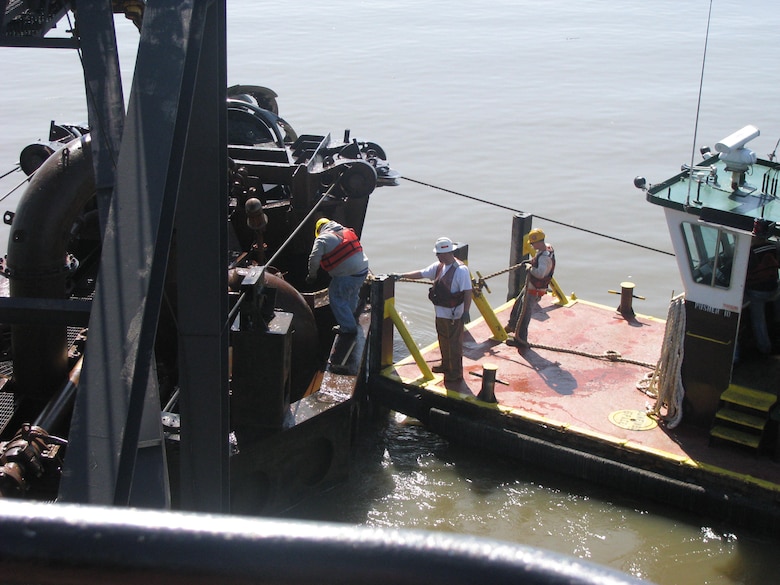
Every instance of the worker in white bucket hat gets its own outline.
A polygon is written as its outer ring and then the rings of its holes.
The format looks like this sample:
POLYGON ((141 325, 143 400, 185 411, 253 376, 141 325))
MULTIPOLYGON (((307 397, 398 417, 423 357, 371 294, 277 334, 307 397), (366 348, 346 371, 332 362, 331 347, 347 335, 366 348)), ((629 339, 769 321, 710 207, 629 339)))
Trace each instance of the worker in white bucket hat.
POLYGON ((464 319, 468 318, 468 314, 472 299, 472 284, 468 267, 454 256, 456 245, 449 237, 441 237, 436 240, 433 251, 438 260, 422 270, 400 274, 396 273, 389 275, 393 278, 419 279, 423 278, 434 280, 429 292, 429 298, 435 306, 436 328, 442 359, 441 365, 432 367, 433 372, 444 374, 445 386, 461 391, 468 391, 468 387, 463 382, 463 349, 464 319))

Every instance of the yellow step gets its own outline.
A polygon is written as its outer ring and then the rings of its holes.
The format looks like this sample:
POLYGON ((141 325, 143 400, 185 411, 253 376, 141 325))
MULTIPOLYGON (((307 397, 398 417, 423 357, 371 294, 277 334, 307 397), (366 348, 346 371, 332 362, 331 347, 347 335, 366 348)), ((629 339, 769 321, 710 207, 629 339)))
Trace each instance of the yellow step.
POLYGON ((763 432, 767 422, 765 418, 726 408, 719 410, 716 414, 716 418, 722 420, 746 427, 752 428, 763 432))
POLYGON ((777 396, 774 394, 732 384, 720 395, 723 401, 735 404, 763 412, 768 412, 773 405, 777 402, 777 396))
POLYGON ((762 438, 758 435, 747 433, 733 428, 716 425, 710 431, 711 436, 731 442, 758 449, 762 438))

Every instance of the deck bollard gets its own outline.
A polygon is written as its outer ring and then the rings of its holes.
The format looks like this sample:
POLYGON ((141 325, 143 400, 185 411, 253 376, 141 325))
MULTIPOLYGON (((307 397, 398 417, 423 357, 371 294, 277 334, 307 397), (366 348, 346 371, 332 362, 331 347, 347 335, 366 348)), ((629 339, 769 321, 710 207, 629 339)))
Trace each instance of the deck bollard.
POLYGON ((621 298, 618 310, 624 318, 629 319, 634 317, 635 315, 632 305, 634 287, 635 287, 634 283, 628 282, 621 282, 621 298))
POLYGON ((496 365, 488 363, 483 364, 482 383, 481 389, 477 397, 478 400, 491 403, 497 403, 494 390, 496 379, 497 367, 496 365))

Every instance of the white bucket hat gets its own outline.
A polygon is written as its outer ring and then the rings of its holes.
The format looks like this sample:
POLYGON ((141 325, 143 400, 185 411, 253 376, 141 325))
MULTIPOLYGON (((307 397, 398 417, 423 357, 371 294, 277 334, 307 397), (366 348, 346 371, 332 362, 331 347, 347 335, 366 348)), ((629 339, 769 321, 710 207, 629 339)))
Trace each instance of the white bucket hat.
POLYGON ((439 237, 435 243, 434 252, 438 254, 443 253, 454 252, 454 246, 452 240, 446 237, 439 237))

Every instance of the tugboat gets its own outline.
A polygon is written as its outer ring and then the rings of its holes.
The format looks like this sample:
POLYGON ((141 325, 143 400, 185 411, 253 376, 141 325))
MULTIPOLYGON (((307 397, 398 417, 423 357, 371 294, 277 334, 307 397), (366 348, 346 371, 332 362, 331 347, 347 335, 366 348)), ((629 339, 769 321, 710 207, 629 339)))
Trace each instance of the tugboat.
MULTIPOLYGON (((673 178, 651 185, 641 176, 634 180, 649 202, 664 209, 685 293, 672 299, 666 321, 634 312, 635 284, 622 282, 617 310, 565 294, 554 278, 532 317, 526 344, 508 345, 504 327, 524 279, 522 275, 532 250, 527 244, 533 216, 519 213, 513 221, 508 302, 493 311, 481 291, 487 284, 478 271, 472 278, 475 302, 482 316, 467 325, 464 343, 464 380, 460 387, 446 386, 431 366, 441 360, 438 344, 420 350, 407 341, 410 356, 393 361, 392 332, 398 329, 406 341, 409 335, 394 309, 397 284, 393 278, 378 275, 372 291, 374 360, 369 367, 369 389, 374 400, 421 422, 445 438, 609 487, 618 491, 740 526, 775 534, 780 527, 780 464, 778 385, 780 362, 772 353, 768 332, 780 321, 778 277, 780 207, 776 201, 780 163, 758 158, 747 144, 759 135, 759 129, 748 125, 715 144, 714 151, 703 147, 699 164, 685 164, 673 178), (754 263, 763 277, 754 278, 754 263), (760 252, 764 262, 754 262, 760 252)), ((466 261, 468 244, 458 246, 466 261)))
POLYGON ((642 176, 635 179, 635 186, 646 191, 648 201, 663 208, 685 290, 685 336, 682 381, 684 388, 684 419, 690 423, 711 428, 712 437, 744 445, 750 448, 775 452, 777 432, 776 415, 777 372, 768 339, 769 320, 778 324, 780 317, 773 304, 780 292, 777 288, 777 265, 780 207, 777 203, 779 163, 761 159, 746 145, 761 134, 758 128, 748 125, 717 142, 713 152, 708 146, 701 149, 702 161, 695 165, 683 165, 681 173, 656 185, 648 185, 642 176), (762 281, 760 293, 754 288, 756 280, 762 281), (754 270, 763 270, 767 276, 754 275, 754 270), (762 257, 769 263, 762 269, 762 257), (768 393, 762 395, 747 389, 768 393))

